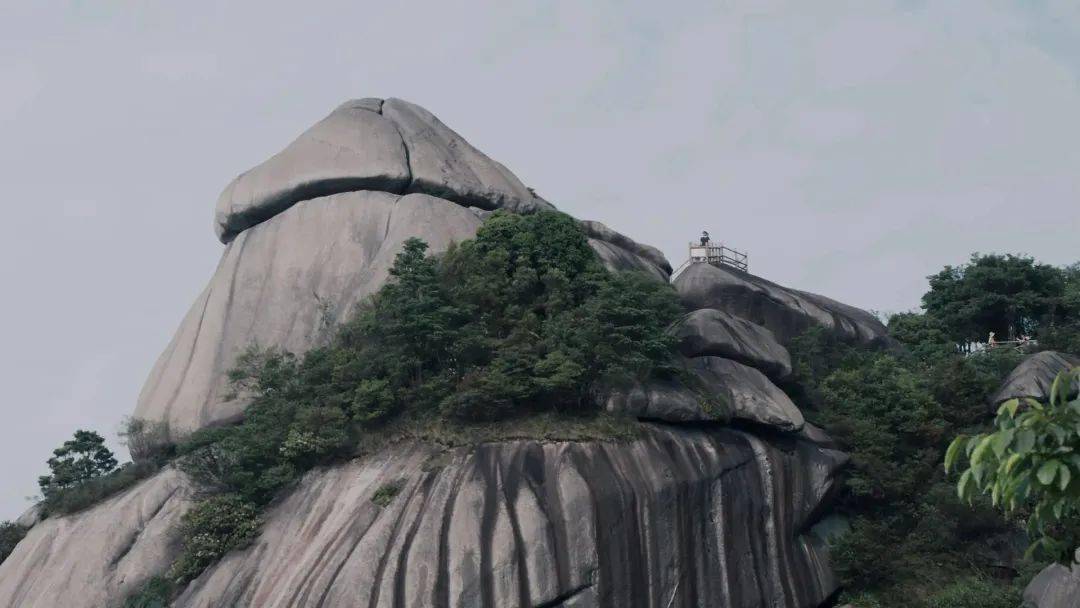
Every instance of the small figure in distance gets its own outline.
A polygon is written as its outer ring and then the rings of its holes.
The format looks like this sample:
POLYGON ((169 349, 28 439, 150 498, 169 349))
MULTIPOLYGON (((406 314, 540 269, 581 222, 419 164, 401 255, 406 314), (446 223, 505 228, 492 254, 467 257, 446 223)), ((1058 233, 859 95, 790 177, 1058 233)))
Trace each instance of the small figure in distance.
POLYGON ((703 230, 702 235, 700 239, 701 246, 708 246, 710 242, 710 237, 708 232, 703 230))
POLYGON ((995 336, 995 332, 990 332, 987 343, 988 348, 994 348, 997 344, 995 336))

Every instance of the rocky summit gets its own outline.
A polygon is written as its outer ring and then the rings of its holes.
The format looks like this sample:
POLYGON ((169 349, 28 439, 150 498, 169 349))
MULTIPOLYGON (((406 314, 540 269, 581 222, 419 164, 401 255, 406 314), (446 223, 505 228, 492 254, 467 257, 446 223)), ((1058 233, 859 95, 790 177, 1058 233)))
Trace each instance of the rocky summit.
MULTIPOLYGON (((693 380, 611 388, 605 407, 641 420, 642 435, 630 441, 550 441, 525 438, 449 448, 408 440, 340 465, 311 470, 287 496, 271 505, 256 541, 212 566, 180 592, 176 606, 236 606, 536 608, 650 607, 813 608, 827 605, 838 587, 830 566, 827 517, 837 475, 847 459, 821 430, 808 424, 781 384, 792 372, 785 343, 806 327, 821 326, 859 343, 884 342, 886 329, 870 314, 821 296, 788 289, 739 271, 696 263, 674 281, 687 314, 672 330, 680 344, 679 364, 693 380)), ((227 372, 248 345, 274 346, 299 354, 324 343, 362 300, 386 283, 393 260, 407 238, 420 237, 437 253, 472 236, 492 209, 526 214, 555 209, 508 170, 416 104, 392 98, 347 101, 269 159, 232 180, 216 203, 215 230, 225 245, 220 264, 151 371, 133 416, 167 423, 174 438, 241 418, 246 402, 228 391, 227 372)), ((176 558, 175 523, 191 505, 197 490, 182 472, 168 468, 83 512, 39 521, 0 568, 0 606, 114 606, 176 558)), ((641 271, 667 282, 672 267, 660 252, 596 222, 580 222, 598 258, 610 269, 641 271)))

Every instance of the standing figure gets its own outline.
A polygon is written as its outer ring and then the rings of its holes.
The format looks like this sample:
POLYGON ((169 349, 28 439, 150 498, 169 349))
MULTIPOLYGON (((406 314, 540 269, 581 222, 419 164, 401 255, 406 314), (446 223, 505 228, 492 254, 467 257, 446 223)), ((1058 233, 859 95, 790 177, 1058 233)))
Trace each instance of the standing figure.
POLYGON ((700 239, 701 246, 708 246, 710 242, 710 237, 708 231, 702 231, 702 235, 700 239))

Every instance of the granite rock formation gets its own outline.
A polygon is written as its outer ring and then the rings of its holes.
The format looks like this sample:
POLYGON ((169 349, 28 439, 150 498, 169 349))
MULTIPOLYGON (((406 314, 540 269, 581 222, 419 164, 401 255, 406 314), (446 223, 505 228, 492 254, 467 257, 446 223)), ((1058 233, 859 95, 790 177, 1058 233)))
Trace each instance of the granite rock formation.
MULTIPOLYGON (((193 304, 174 337, 156 363, 139 396, 135 417, 168 423, 176 438, 202 427, 234 421, 244 409, 244 399, 231 399, 227 376, 238 355, 251 346, 280 348, 299 354, 317 345, 364 299, 382 287, 397 252, 408 237, 422 238, 434 253, 473 236, 487 210, 499 208, 524 212, 555 209, 529 190, 503 166, 482 154, 424 109, 400 100, 362 99, 344 103, 275 156, 236 178, 219 198, 216 215, 217 232, 227 244, 220 263, 208 286, 193 304)), ((658 250, 636 242, 598 222, 583 222, 592 246, 611 270, 640 270, 666 281, 672 267, 658 250)))
POLYGON ((674 334, 679 340, 679 349, 686 357, 718 356, 736 360, 759 369, 776 379, 789 377, 792 371, 790 354, 775 338, 771 331, 757 324, 716 309, 700 309, 686 315, 675 327, 674 334))
POLYGON ((1024 608, 1080 608, 1080 550, 1076 556, 1077 561, 1071 568, 1058 564, 1054 564, 1046 568, 1034 577, 1025 589, 1023 596, 1024 600, 1024 608))
MULTIPOLYGON (((818 608, 836 592, 823 523, 844 457, 823 431, 805 423, 797 407, 771 379, 790 374, 790 358, 780 344, 811 324, 822 324, 851 339, 873 343, 885 330, 868 312, 699 263, 678 278, 680 291, 700 326, 697 337, 686 336, 686 372, 697 381, 635 387, 608 400, 608 407, 644 419, 642 437, 629 442, 508 441, 451 449, 406 441, 347 463, 315 470, 271 508, 255 544, 229 555, 185 588, 175 606, 347 606, 595 608, 630 607, 818 608), (374 493, 391 486, 400 490, 388 505, 375 504, 374 493)), ((408 237, 421 237, 437 252, 473 234, 491 209, 527 213, 554 208, 425 110, 401 100, 364 99, 345 103, 274 157, 237 178, 223 193, 216 212, 217 233, 227 244, 219 267, 156 364, 140 397, 135 416, 169 423, 174 436, 241 417, 244 402, 229 399, 225 378, 237 355, 253 344, 301 353, 324 342, 355 305, 383 285, 395 255, 408 237)), ((161 573, 176 555, 175 524, 195 496, 184 475, 168 469, 85 512, 38 522, 0 568, 0 606, 112 606, 152 575, 161 573)), ((640 270, 666 281, 672 269, 661 253, 595 222, 581 222, 593 247, 608 268, 640 270)))
POLYGON ((885 326, 870 313, 819 295, 783 287, 743 271, 728 266, 720 267, 702 263, 689 265, 675 280, 674 284, 687 308, 691 310, 706 308, 717 309, 757 324, 770 330, 781 343, 786 344, 810 327, 819 326, 829 329, 842 339, 864 344, 884 345, 890 342, 885 326))
POLYGON ((1080 357, 1052 351, 1043 351, 1028 356, 1006 377, 1001 386, 990 399, 991 404, 996 406, 1005 401, 1014 398, 1031 398, 1044 402, 1049 399, 1051 386, 1059 373, 1076 366, 1080 365, 1080 357))
POLYGON ((88 608, 115 605, 150 577, 159 574, 169 567, 177 552, 176 526, 191 503, 192 488, 184 475, 172 469, 166 469, 130 490, 107 500, 86 511, 63 517, 52 517, 36 523, 0 567, 0 607, 9 608, 55 607, 88 608))

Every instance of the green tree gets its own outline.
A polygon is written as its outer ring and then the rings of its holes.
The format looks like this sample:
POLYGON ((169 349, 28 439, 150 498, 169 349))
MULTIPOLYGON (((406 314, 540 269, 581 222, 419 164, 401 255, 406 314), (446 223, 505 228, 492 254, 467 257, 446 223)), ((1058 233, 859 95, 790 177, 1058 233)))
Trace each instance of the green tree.
POLYGON ((956 343, 966 343, 985 340, 992 330, 1001 338, 1023 334, 1032 334, 1040 327, 1054 325, 1065 311, 1063 299, 1066 285, 1066 270, 1038 263, 1029 257, 1012 255, 984 255, 974 254, 968 264, 956 267, 948 266, 937 274, 929 277, 930 289, 923 297, 922 304, 927 313, 935 318, 956 343))
POLYGON ((15 523, 8 521, 0 522, 0 563, 2 563, 12 552, 17 544, 26 536, 27 529, 15 523))
POLYGON ((105 445, 105 440, 101 435, 93 431, 77 430, 71 440, 66 440, 62 446, 54 450, 53 457, 46 461, 52 474, 39 477, 39 486, 46 497, 65 489, 74 487, 107 474, 116 469, 118 463, 113 454, 105 445))
POLYGON ((994 505, 1027 520, 1029 533, 1033 541, 1031 550, 1068 563, 1080 542, 1080 398, 1075 396, 1080 382, 1080 368, 1060 373, 1052 385, 1049 402, 1044 404, 1030 398, 1010 400, 1000 405, 992 432, 958 436, 949 447, 945 457, 945 467, 948 471, 965 459, 967 464, 958 481, 958 493, 963 500, 971 501, 978 493, 989 494, 994 505))

